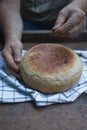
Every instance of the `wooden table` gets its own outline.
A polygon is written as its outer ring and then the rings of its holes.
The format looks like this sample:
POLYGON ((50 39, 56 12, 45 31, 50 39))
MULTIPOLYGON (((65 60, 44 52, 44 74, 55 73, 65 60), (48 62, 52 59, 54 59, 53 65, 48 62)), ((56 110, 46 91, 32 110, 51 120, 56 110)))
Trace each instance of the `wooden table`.
MULTIPOLYGON (((36 107, 33 102, 20 103, 14 104, 0 104, 0 130, 87 130, 87 95, 85 94, 83 94, 75 101, 73 103, 57 104, 46 107, 36 107)), ((86 37, 82 36, 80 40, 82 41, 77 40, 80 38, 74 39, 57 39, 50 37, 47 32, 47 36, 48 35, 46 38, 44 34, 44 36, 41 36, 39 33, 35 39, 32 38, 37 35, 30 35, 32 34, 30 33, 23 34, 23 38, 22 40, 24 44, 24 49, 27 49, 32 47, 40 42, 44 42, 42 39, 46 39, 45 42, 52 42, 60 43, 60 42, 65 45, 71 47, 69 48, 76 49, 87 50, 87 46, 86 37), (33 41, 36 40, 37 42, 37 43, 33 41), (31 37, 30 38, 30 39, 27 38, 31 37), (49 38, 47 39, 48 36, 49 38), (83 42, 82 40, 83 38, 83 42)), ((0 48, 3 48, 3 46, 4 45, 0 44, 0 48)), ((34 33, 36 34, 36 32, 34 33)), ((85 36, 87 36, 86 34, 85 36)))

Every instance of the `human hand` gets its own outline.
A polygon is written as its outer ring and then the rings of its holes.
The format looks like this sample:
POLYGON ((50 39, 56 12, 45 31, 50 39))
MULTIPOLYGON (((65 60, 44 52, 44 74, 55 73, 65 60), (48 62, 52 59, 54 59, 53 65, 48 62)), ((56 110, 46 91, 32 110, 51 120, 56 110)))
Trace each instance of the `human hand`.
POLYGON ((84 30, 86 25, 85 18, 85 14, 83 10, 81 9, 80 8, 80 7, 72 3, 68 5, 60 11, 54 26, 52 30, 52 35, 60 37, 69 37, 73 38, 71 37, 76 37, 84 30))
POLYGON ((19 64, 21 60, 21 55, 23 47, 22 43, 16 38, 13 38, 11 39, 5 43, 5 45, 2 51, 2 55, 4 58, 11 73, 17 77, 18 78, 20 78, 19 69, 19 64))

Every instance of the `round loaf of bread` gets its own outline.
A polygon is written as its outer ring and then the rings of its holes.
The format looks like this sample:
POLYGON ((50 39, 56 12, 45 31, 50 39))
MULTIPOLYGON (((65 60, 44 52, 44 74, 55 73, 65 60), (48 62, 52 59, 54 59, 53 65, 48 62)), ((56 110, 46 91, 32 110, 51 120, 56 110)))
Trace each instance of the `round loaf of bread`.
POLYGON ((41 92, 50 94, 60 92, 66 91, 67 90, 77 83, 81 76, 82 72, 82 63, 78 55, 71 49, 65 46, 58 44, 52 44, 46 43, 48 44, 39 44, 35 46, 28 50, 24 57, 22 59, 20 65, 20 71, 22 78, 27 85, 32 88, 41 92))

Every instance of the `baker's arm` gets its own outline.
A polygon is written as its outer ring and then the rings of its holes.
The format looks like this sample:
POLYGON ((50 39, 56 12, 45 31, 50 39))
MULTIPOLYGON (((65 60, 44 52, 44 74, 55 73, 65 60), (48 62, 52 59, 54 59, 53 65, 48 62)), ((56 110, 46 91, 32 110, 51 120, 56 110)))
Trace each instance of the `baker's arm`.
POLYGON ((15 35, 16 37, 20 39, 21 38, 22 28, 22 22, 20 14, 20 0, 0 0, 0 21, 3 27, 5 38, 6 39, 10 38, 10 37, 15 35))
POLYGON ((10 69, 15 71, 17 72, 19 70, 18 63, 21 59, 21 53, 23 46, 21 42, 21 38, 22 30, 23 26, 22 21, 20 14, 20 0, 0 0, 0 22, 2 26, 4 34, 5 41, 5 45, 2 51, 3 56, 6 61, 6 62, 10 69))

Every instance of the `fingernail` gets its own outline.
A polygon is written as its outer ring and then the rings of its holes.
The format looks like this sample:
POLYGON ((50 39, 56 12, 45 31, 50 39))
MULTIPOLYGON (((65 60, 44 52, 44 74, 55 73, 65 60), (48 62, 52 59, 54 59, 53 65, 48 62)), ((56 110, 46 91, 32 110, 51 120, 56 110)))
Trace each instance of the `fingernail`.
POLYGON ((58 25, 56 25, 52 28, 53 30, 57 29, 60 25, 56 24, 58 25))
POLYGON ((20 62, 21 60, 21 58, 15 58, 16 63, 17 62, 20 62))

